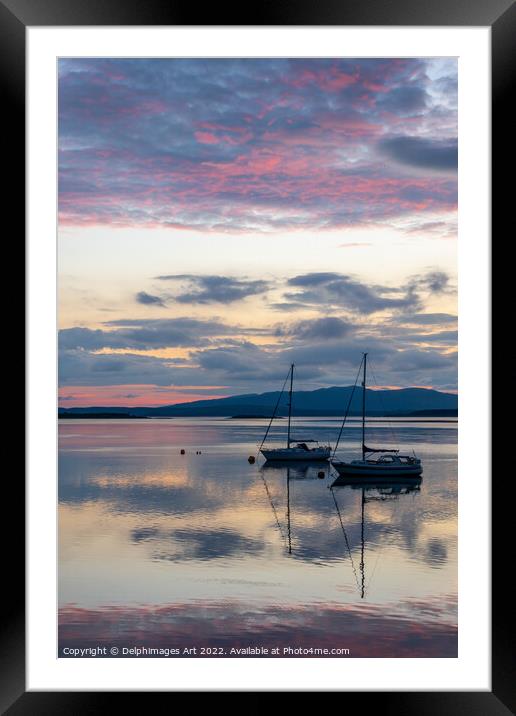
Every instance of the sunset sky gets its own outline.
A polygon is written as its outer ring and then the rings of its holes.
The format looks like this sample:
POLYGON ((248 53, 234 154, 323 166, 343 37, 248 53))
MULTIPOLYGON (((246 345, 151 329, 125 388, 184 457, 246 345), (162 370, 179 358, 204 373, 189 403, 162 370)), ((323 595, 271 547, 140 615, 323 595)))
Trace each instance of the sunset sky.
POLYGON ((393 387, 421 386, 457 390, 456 350, 457 131, 457 60, 442 59, 68 59, 59 61, 59 390, 61 407, 89 405, 154 405, 279 389, 292 361, 297 364, 297 388, 306 390, 353 383, 363 350, 370 353, 378 385, 393 387))

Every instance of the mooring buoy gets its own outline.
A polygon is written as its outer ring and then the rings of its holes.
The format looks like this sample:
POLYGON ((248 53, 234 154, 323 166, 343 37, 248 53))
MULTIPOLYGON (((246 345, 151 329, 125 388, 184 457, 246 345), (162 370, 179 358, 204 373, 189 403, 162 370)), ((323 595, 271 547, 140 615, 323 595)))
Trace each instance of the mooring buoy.
POLYGON ((251 454, 248 458, 248 462, 251 464, 254 464, 255 462, 255 457, 252 455, 251 454))

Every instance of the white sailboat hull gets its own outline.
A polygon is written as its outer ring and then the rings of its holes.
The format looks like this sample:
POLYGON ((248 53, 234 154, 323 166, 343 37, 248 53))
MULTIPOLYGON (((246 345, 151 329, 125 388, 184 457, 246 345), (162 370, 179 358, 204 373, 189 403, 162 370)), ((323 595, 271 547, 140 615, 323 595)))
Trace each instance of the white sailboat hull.
POLYGON ((416 477, 422 474, 423 469, 420 463, 407 465, 397 464, 382 464, 366 461, 357 461, 348 462, 332 461, 332 465, 341 476, 368 477, 396 478, 403 477, 416 477))
POLYGON ((262 449, 260 451, 266 460, 275 461, 320 461, 327 460, 331 454, 331 447, 320 447, 307 450, 302 448, 295 447, 287 448, 280 448, 262 449))

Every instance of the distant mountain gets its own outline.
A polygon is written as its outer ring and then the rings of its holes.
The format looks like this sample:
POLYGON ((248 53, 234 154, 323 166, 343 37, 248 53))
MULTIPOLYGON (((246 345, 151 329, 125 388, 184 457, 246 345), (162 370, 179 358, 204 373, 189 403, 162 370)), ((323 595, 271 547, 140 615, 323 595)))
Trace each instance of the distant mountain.
MULTIPOLYGON (((108 406, 77 408, 59 408, 59 414, 94 413, 111 413, 153 417, 207 416, 262 415, 270 417, 281 393, 277 391, 268 393, 239 395, 218 399, 204 400, 157 407, 116 407, 108 406)), ((457 411, 457 395, 430 389, 416 388, 366 391, 367 415, 408 415, 415 412, 430 411, 435 415, 442 411, 457 411)), ((352 391, 352 386, 324 388, 312 391, 294 391, 292 415, 303 416, 341 415, 345 413, 352 391)), ((350 415, 361 415, 361 389, 355 389, 350 409, 350 415)), ((288 395, 284 393, 277 415, 287 415, 288 395)))
POLYGON ((66 411, 59 410, 59 417, 65 419, 87 418, 102 419, 126 419, 143 418, 147 416, 135 415, 133 413, 125 412, 120 412, 116 413, 112 412, 89 412, 90 409, 83 409, 82 412, 66 411))

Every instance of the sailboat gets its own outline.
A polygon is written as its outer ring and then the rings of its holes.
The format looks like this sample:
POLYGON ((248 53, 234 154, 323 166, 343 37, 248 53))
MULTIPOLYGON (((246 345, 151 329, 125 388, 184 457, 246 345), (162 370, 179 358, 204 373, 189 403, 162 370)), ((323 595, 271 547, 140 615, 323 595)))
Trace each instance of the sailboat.
POLYGON ((327 460, 331 454, 331 449, 330 445, 319 445, 317 440, 309 439, 295 440, 291 438, 292 397, 293 392, 294 364, 291 364, 290 368, 279 396, 272 416, 259 449, 266 460, 275 461, 314 461, 327 460), (277 411, 282 396, 284 391, 284 386, 290 377, 290 382, 288 412, 287 442, 285 447, 271 448, 263 448, 264 444, 277 411))
MULTIPOLYGON (((331 459, 331 463, 340 475, 360 479, 369 477, 392 478, 411 478, 418 477, 423 471, 421 460, 414 456, 400 455, 398 449, 369 448, 365 443, 366 393, 367 359, 368 354, 364 352, 362 360, 363 369, 362 392, 362 458, 348 462, 331 459), (372 454, 378 454, 377 458, 372 458, 372 454)), ((343 426, 346 419, 353 395, 352 391, 343 426)), ((333 455, 335 455, 340 437, 340 434, 333 455)))

